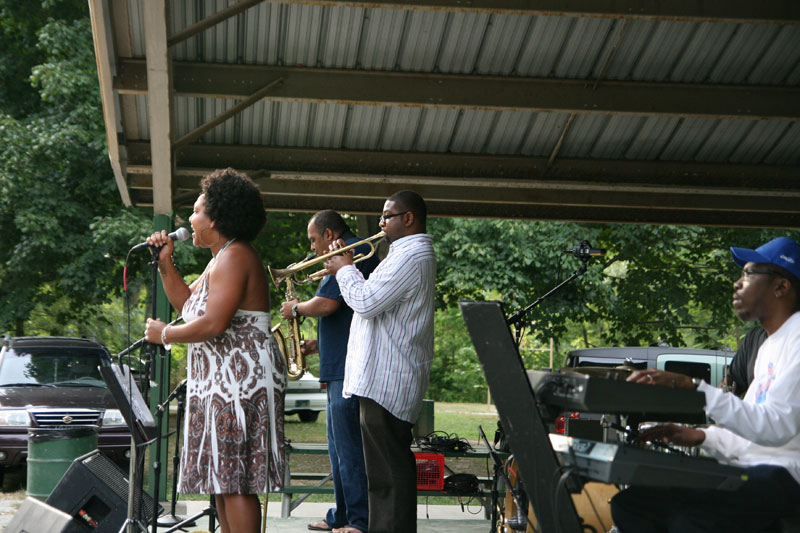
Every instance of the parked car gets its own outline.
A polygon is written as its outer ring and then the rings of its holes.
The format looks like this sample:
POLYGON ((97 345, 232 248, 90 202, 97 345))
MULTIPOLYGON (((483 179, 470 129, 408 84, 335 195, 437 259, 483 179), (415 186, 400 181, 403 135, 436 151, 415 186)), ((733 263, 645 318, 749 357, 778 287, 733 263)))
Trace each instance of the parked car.
POLYGON ((324 383, 320 383, 318 378, 308 372, 306 372, 299 380, 289 381, 288 384, 285 397, 285 407, 284 411, 285 415, 297 414, 299 418, 302 422, 313 422, 317 420, 320 412, 325 410, 327 405, 327 396, 324 383))
POLYGON ((131 435, 117 406, 98 370, 98 365, 109 365, 112 360, 107 349, 96 341, 80 338, 54 337, 6 337, 0 350, 0 473, 14 467, 22 466, 26 463, 28 428, 39 428, 76 425, 98 425, 98 449, 122 467, 126 469, 130 453, 131 435))
POLYGON ((712 350, 688 348, 676 348, 665 345, 655 345, 657 346, 577 349, 569 352, 565 366, 571 367, 598 366, 613 367, 625 364, 638 369, 643 368, 655 368, 679 373, 703 379, 714 386, 723 378, 734 355, 731 350, 712 350))

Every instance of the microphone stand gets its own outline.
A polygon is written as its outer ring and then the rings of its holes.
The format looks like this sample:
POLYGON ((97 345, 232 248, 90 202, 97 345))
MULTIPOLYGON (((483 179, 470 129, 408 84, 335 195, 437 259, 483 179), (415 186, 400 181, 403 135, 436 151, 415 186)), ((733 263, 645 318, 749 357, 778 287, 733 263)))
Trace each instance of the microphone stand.
MULTIPOLYGON (((143 456, 140 464, 136 442, 132 434, 131 439, 131 452, 129 474, 129 487, 127 517, 119 533, 126 529, 128 533, 134 533, 135 527, 148 531, 141 520, 143 512, 143 497, 144 489, 142 477, 144 472, 143 456)), ((161 364, 161 382, 165 380, 164 361, 168 360, 165 348, 146 343, 146 338, 142 338, 118 354, 118 360, 122 368, 122 357, 144 345, 147 356, 145 363, 145 377, 141 392, 149 408, 149 391, 151 378, 155 380, 156 370, 156 364, 161 364)), ((157 530, 156 522, 159 511, 158 493, 159 487, 162 420, 160 411, 159 413, 156 458, 154 463, 153 532, 157 530)), ((157 262, 161 247, 151 247, 152 255, 152 284, 151 288, 152 302, 152 317, 157 318, 158 267, 157 262)), ((168 235, 173 240, 185 240, 190 235, 184 227, 168 235)), ((140 243, 129 250, 128 255, 135 250, 148 246, 147 243, 140 243)), ((161 400, 164 394, 164 385, 160 382, 158 392, 161 400)), ((180 317, 168 324, 173 326, 180 317)), ((129 384, 129 391, 131 387, 136 384, 129 384)))
MULTIPOLYGON (((157 525, 159 501, 159 490, 161 470, 161 459, 163 410, 159 408, 164 400, 166 370, 163 364, 168 360, 166 348, 162 345, 153 345, 154 349, 150 371, 154 381, 157 374, 156 365, 160 365, 160 383, 158 383, 159 406, 156 424, 157 430, 155 457, 153 464, 153 494, 154 508, 152 520, 152 533, 157 533, 157 525)), ((157 313, 158 265, 157 261, 161 248, 152 248, 152 317, 157 319, 157 313)))
POLYGON ((568 277, 545 294, 524 308, 511 315, 507 320, 507 324, 514 327, 514 339, 515 343, 519 348, 522 334, 522 324, 524 316, 532 309, 566 285, 586 272, 587 268, 587 262, 591 256, 588 254, 579 253, 579 247, 576 247, 575 252, 576 257, 582 261, 581 266, 577 269, 568 277))
MULTIPOLYGON (((119 362, 121 363, 121 357, 127 355, 137 349, 143 346, 147 342, 145 337, 142 337, 128 347, 117 354, 117 357, 120 358, 119 362)), ((167 326, 171 326, 176 324, 182 320, 182 316, 180 316, 172 321, 165 325, 167 326)))
POLYGON ((173 475, 170 514, 161 516, 157 523, 157 527, 171 527, 182 522, 184 527, 192 527, 197 524, 193 521, 187 524, 184 519, 176 515, 177 486, 179 466, 180 446, 180 437, 182 414, 185 404, 186 380, 184 379, 168 397, 166 402, 159 407, 160 412, 167 408, 172 399, 177 398, 177 409, 175 439, 175 446, 173 458, 173 475))

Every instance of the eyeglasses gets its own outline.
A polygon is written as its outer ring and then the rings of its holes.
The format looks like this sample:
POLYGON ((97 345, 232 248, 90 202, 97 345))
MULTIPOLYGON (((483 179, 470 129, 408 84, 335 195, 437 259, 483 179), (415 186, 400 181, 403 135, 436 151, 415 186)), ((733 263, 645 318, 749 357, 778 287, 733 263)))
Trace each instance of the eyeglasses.
POLYGON ((390 219, 397 216, 402 215, 409 212, 407 209, 406 211, 385 215, 381 215, 378 219, 384 223, 385 223, 390 219))
POLYGON ((764 275, 775 276, 780 274, 776 271, 768 270, 743 269, 741 273, 741 279, 749 279, 757 275, 764 275))

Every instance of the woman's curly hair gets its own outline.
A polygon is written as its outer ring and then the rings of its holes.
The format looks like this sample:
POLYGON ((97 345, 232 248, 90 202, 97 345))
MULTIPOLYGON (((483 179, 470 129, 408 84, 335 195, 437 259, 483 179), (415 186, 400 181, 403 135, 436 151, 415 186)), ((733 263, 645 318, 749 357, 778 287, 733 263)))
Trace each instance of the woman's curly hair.
POLYGON ((247 176, 231 168, 227 168, 214 171, 203 178, 201 182, 201 188, 205 203, 205 211, 209 219, 216 222, 216 229, 225 237, 248 241, 255 239, 265 224, 266 215, 260 191, 255 183, 247 176))

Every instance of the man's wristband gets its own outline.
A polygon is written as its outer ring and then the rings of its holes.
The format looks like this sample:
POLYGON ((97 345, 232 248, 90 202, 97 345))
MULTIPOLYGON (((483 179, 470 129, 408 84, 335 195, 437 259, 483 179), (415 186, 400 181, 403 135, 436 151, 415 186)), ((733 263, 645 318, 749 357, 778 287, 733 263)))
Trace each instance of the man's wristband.
POLYGON ((294 318, 298 318, 299 314, 298 309, 298 303, 294 304, 293 304, 291 308, 291 313, 294 318))
POLYGON ((693 389, 696 391, 702 382, 702 379, 695 377, 693 378, 692 379, 693 389))

